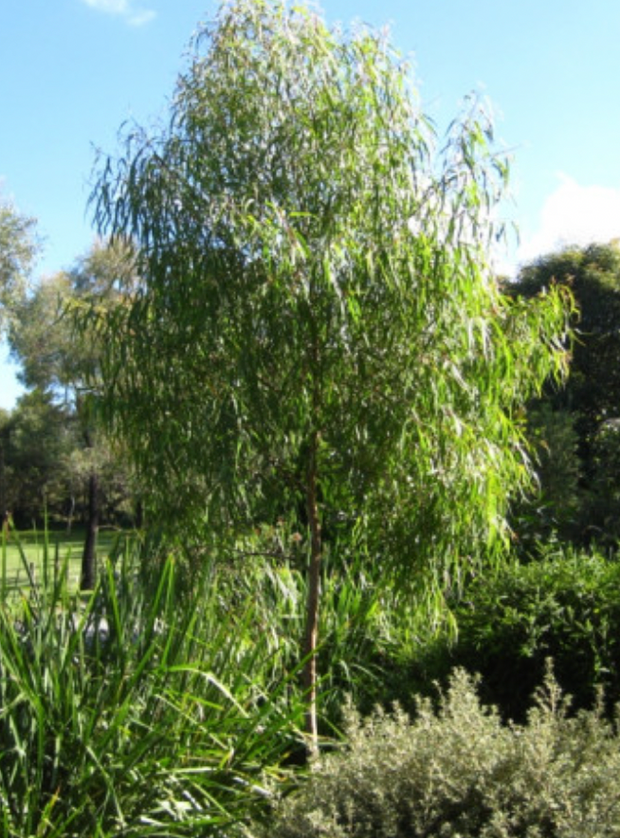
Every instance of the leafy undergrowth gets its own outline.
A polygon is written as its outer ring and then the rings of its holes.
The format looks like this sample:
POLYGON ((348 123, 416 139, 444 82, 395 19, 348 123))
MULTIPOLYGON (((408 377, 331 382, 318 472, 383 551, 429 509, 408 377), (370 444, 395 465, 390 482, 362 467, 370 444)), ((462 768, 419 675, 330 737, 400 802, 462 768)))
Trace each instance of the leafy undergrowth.
MULTIPOLYGON (((40 573, 31 578, 28 552, 22 548, 20 558, 27 585, 0 585, 0 833, 8 838, 148 836, 246 836, 248 822, 268 815, 273 791, 291 788, 307 754, 301 729, 305 705, 300 673, 307 586, 304 571, 282 559, 268 558, 271 543, 253 542, 228 555, 189 564, 158 539, 126 540, 106 562, 95 592, 79 593, 68 570, 71 554, 60 560, 58 550, 45 549, 40 573)), ((389 646, 386 622, 390 611, 386 596, 357 566, 341 567, 324 575, 319 657, 321 730, 328 737, 341 722, 346 693, 356 702, 382 691, 381 646, 389 646)))
POLYGON ((479 704, 474 680, 463 670, 456 670, 436 709, 430 699, 420 700, 414 721, 398 710, 391 714, 376 712, 364 721, 352 711, 349 716, 346 744, 339 753, 324 757, 303 789, 283 801, 264 838, 453 838, 617 838, 620 834, 620 744, 617 732, 598 711, 583 711, 575 716, 566 715, 567 706, 553 678, 549 674, 525 725, 503 725, 498 713, 479 704))
POLYGON ((497 705, 504 719, 525 720, 531 696, 544 677, 546 659, 553 658, 556 677, 563 691, 572 696, 574 709, 592 709, 600 687, 604 692, 606 713, 612 719, 615 705, 620 699, 620 562, 617 557, 608 558, 595 550, 579 551, 551 544, 541 548, 539 557, 527 564, 508 563, 496 572, 476 577, 453 610, 459 628, 456 638, 441 632, 414 650, 402 666, 404 687, 409 693, 426 690, 435 679, 445 684, 452 669, 461 667, 481 675, 480 694, 485 703, 497 705))
POLYGON ((300 745, 299 725, 303 710, 300 692, 292 687, 297 673, 288 671, 272 635, 259 629, 262 616, 254 599, 242 594, 235 603, 223 595, 216 570, 202 572, 190 593, 178 583, 178 565, 169 557, 151 575, 134 571, 136 564, 121 557, 109 562, 96 590, 86 597, 77 596, 66 584, 63 568, 53 571, 19 598, 6 596, 0 608, 0 833, 8 838, 143 836, 243 835, 243 824, 265 805, 267 777, 283 782, 280 766, 300 745))

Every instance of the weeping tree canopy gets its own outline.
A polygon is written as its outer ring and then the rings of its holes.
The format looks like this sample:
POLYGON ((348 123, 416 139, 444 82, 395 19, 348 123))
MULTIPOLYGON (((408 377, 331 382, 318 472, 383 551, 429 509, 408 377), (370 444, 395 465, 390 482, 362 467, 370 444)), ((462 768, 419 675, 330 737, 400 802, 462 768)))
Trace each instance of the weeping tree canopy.
POLYGON ((196 38, 191 63, 178 80, 168 124, 153 131, 131 129, 119 157, 104 162, 93 198, 100 233, 135 240, 142 286, 107 322, 104 398, 110 423, 129 441, 135 459, 165 509, 178 520, 207 515, 212 533, 235 532, 284 516, 307 538, 309 554, 349 541, 375 561, 420 571, 432 569, 434 579, 473 560, 481 543, 487 549, 504 536, 507 497, 527 485, 529 473, 520 420, 521 406, 551 373, 560 374, 565 363, 566 300, 558 290, 532 301, 510 301, 500 293, 488 257, 498 231, 493 220, 509 174, 506 160, 494 150, 491 124, 482 110, 471 101, 441 142, 420 107, 408 66, 385 37, 367 29, 333 30, 308 9, 268 0, 239 0, 226 4, 196 38))

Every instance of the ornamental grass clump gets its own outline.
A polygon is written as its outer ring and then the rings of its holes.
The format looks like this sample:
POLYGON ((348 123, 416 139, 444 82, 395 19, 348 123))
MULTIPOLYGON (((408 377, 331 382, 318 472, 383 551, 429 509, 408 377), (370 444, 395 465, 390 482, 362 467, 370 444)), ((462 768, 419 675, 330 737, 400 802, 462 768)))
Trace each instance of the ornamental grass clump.
POLYGON ((538 693, 526 725, 503 724, 497 712, 480 704, 474 679, 462 670, 456 670, 436 707, 429 699, 421 699, 414 721, 398 709, 390 714, 378 710, 364 721, 354 711, 349 713, 347 743, 341 751, 322 758, 303 790, 283 801, 268 832, 270 838, 497 838, 608 838, 620 836, 620 753, 617 730, 596 709, 568 717, 567 704, 550 673, 538 693))
POLYGON ((66 581, 67 560, 44 571, 40 580, 30 576, 31 586, 20 591, 0 588, 0 836, 8 838, 119 838, 245 835, 243 823, 266 805, 265 777, 275 773, 282 782, 281 762, 297 744, 304 703, 291 694, 290 684, 297 672, 287 674, 278 649, 266 633, 257 632, 258 606, 246 596, 222 603, 218 572, 213 567, 195 576, 192 590, 182 590, 176 560, 142 552, 136 543, 125 556, 110 557, 93 592, 81 595, 66 581))

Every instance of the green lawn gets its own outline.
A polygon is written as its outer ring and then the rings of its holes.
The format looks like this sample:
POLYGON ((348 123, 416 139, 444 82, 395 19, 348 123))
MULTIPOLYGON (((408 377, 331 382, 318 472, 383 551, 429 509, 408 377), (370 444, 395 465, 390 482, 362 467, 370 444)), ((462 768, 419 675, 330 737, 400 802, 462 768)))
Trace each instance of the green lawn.
MULTIPOLYGON (((44 565, 46 560, 49 572, 52 573, 57 556, 60 566, 68 559, 69 581, 77 584, 79 580, 82 554, 84 544, 85 532, 80 528, 74 528, 70 534, 65 531, 13 531, 0 545, 0 573, 5 585, 11 588, 20 587, 29 584, 28 565, 36 578, 44 572, 44 565)), ((118 530, 104 529, 98 533, 97 548, 97 558, 103 558, 108 554, 122 533, 118 530)))

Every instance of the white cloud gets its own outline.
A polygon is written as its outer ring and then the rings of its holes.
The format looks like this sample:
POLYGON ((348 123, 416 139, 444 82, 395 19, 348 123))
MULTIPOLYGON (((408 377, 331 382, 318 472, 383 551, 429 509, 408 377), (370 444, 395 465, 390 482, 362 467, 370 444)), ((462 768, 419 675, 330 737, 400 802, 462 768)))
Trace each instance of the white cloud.
POLYGON ((518 262, 523 263, 567 245, 577 245, 582 246, 595 242, 607 242, 620 236, 620 189, 600 186, 583 186, 564 174, 559 174, 560 183, 556 190, 548 196, 542 208, 538 230, 534 234, 523 241, 518 251, 518 262))
POLYGON ((102 12, 123 17, 130 25, 138 26, 143 25, 153 19, 156 15, 155 10, 133 8, 133 4, 132 0, 82 0, 85 4, 94 9, 102 12))
POLYGON ((128 5, 127 0, 83 0, 87 5, 98 10, 114 14, 126 14, 128 5))
POLYGON ((138 10, 128 15, 128 22, 134 26, 140 26, 145 24, 155 18, 157 13, 153 10, 144 9, 146 10, 138 10))

